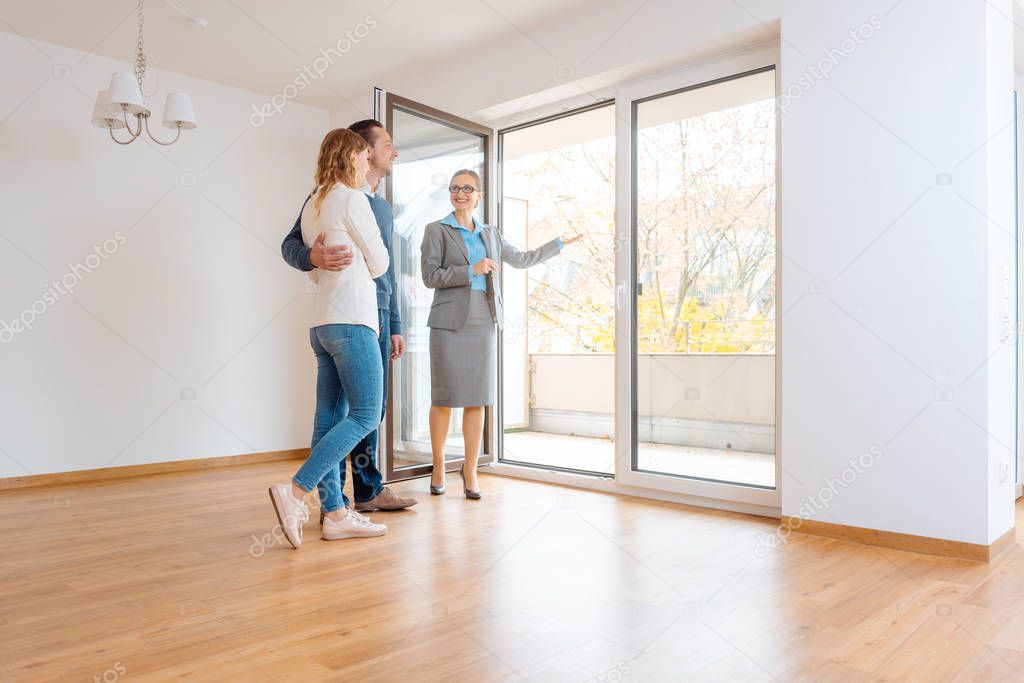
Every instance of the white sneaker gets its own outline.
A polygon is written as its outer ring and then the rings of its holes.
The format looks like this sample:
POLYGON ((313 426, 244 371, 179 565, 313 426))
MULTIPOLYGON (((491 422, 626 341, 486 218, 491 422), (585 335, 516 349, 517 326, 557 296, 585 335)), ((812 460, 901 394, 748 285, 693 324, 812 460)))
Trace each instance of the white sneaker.
POLYGON ((348 514, 338 522, 326 517, 322 528, 323 539, 329 541, 357 537, 372 537, 384 535, 387 531, 387 525, 373 523, 367 518, 354 510, 349 510, 348 514))
POLYGON ((303 523, 309 520, 309 511, 306 503, 295 498, 292 493, 290 484, 280 484, 270 487, 269 492, 280 525, 287 539, 293 548, 298 548, 302 542, 303 523))

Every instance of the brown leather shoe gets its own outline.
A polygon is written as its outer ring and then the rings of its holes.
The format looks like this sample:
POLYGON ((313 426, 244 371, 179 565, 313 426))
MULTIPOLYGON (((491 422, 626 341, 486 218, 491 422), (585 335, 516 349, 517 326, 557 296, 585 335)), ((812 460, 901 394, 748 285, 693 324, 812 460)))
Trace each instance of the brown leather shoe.
POLYGON ((360 512, 373 511, 394 511, 408 508, 417 504, 417 499, 402 497, 395 493, 388 487, 384 487, 382 491, 375 497, 368 501, 355 503, 355 509, 360 512))

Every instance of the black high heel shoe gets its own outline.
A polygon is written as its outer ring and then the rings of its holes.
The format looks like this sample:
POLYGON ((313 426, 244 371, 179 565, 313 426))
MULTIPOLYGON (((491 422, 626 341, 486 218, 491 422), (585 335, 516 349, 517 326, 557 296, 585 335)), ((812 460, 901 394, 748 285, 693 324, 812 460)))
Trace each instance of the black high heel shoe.
POLYGON ((482 498, 482 494, 479 490, 475 491, 470 491, 466 485, 464 469, 466 468, 464 463, 460 470, 460 477, 462 478, 465 498, 472 500, 479 500, 482 498))
MULTIPOLYGON (((441 486, 435 486, 432 484, 430 484, 430 495, 444 495, 446 492, 446 484, 442 484, 441 486)), ((443 475, 444 473, 443 469, 442 471, 443 475)))

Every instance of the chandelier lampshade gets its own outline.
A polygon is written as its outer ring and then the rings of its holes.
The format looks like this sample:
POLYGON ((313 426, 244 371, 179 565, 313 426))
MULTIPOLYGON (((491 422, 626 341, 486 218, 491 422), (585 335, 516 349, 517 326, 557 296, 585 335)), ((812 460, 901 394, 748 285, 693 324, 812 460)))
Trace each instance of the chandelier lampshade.
POLYGON ((92 118, 92 125, 103 128, 122 129, 128 127, 120 112, 112 109, 107 89, 97 92, 92 118))
POLYGON ((196 128, 197 123, 191 99, 188 94, 181 92, 172 92, 167 95, 164 111, 163 124, 166 128, 174 129, 179 128, 187 130, 196 128))
POLYGON ((132 74, 124 72, 113 74, 111 80, 108 93, 112 105, 123 109, 131 114, 148 114, 149 110, 144 105, 141 92, 136 77, 132 74))

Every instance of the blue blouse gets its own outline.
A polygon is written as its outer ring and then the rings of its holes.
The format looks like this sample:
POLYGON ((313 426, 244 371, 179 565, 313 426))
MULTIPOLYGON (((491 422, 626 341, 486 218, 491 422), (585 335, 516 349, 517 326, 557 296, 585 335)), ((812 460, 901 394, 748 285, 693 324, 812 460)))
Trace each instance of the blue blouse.
POLYGON ((477 262, 488 257, 480 233, 480 226, 474 220, 475 230, 471 231, 458 224, 453 211, 441 221, 441 224, 459 229, 469 256, 471 289, 485 292, 487 288, 485 275, 473 275, 472 270, 477 262))

